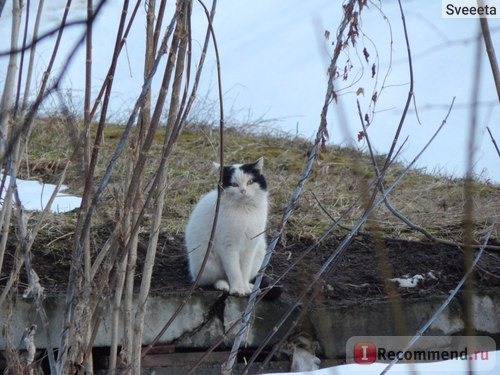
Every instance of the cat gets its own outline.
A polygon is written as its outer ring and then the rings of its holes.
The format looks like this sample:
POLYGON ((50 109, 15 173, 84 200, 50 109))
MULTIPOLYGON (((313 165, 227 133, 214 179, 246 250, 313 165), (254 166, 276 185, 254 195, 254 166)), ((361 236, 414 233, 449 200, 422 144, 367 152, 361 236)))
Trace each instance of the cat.
MULTIPOLYGON (((243 296, 250 294, 253 288, 251 280, 255 278, 263 260, 267 248, 265 234, 268 212, 268 198, 267 183, 263 173, 263 157, 253 163, 247 164, 236 164, 223 167, 222 187, 218 220, 213 240, 213 245, 202 274, 199 280, 199 285, 212 285, 216 288, 232 295, 243 296)), ((188 255, 190 275, 192 280, 196 279, 206 254, 214 217, 217 195, 217 190, 212 190, 201 198, 192 211, 185 230, 185 242, 188 255)), ((220 165, 214 162, 214 168, 220 172, 220 165)))

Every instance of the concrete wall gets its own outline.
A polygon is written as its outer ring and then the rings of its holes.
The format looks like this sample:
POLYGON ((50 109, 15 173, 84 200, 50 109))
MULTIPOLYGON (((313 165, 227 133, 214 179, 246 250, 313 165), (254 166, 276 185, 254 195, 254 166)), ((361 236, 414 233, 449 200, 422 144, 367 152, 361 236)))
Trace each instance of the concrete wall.
MULTIPOLYGON (((171 326, 165 333, 158 343, 174 344, 176 348, 201 349, 209 347, 222 335, 227 334, 224 342, 229 346, 239 325, 230 333, 231 325, 242 315, 247 303, 247 298, 228 297, 217 292, 205 292, 194 294, 171 326)), ((324 355, 329 359, 345 356, 345 343, 351 336, 390 336, 403 334, 398 329, 389 304, 385 301, 368 305, 308 310, 307 316, 324 355)), ((35 338, 37 349, 45 348, 49 340, 52 347, 58 347, 62 327, 64 303, 64 296, 51 296, 46 299, 45 306, 49 319, 51 338, 47 338, 42 329, 42 325, 37 315, 32 301, 20 299, 16 303, 12 319, 8 322, 4 310, 0 311, 0 321, 5 325, 10 324, 14 346, 23 348, 22 337, 25 328, 34 322, 38 327, 35 338)), ((289 308, 288 303, 281 299, 273 302, 261 301, 253 318, 250 330, 246 338, 248 346, 258 346, 270 332, 274 330, 276 323, 289 308)), ((150 343, 170 318, 185 296, 177 294, 165 296, 156 296, 149 299, 145 321, 144 344, 150 343)), ((500 295, 475 295, 473 299, 473 318, 475 328, 479 331, 493 335, 500 335, 500 295)), ((403 317, 408 329, 407 334, 413 334, 429 319, 445 299, 444 297, 428 300, 406 301, 402 307, 403 317)), ((463 313, 459 303, 455 299, 434 322, 425 334, 432 335, 452 335, 458 333, 464 329, 463 313)), ((111 330, 110 319, 108 315, 100 327, 95 340, 95 346, 109 346, 111 330)), ((270 344, 279 339, 297 317, 298 311, 294 312, 283 327, 279 330, 270 344)), ((6 347, 5 328, 0 335, 0 351, 6 347)))
MULTIPOLYGON (((310 318, 325 355, 329 358, 345 357, 346 343, 349 338, 355 336, 392 336, 413 335, 427 322, 444 301, 446 297, 423 300, 405 302, 402 307, 402 317, 408 332, 404 332, 405 327, 398 327, 389 303, 385 302, 379 302, 368 305, 316 310, 310 314, 310 318)), ((473 325, 476 330, 486 334, 495 335, 500 335, 500 294, 474 295, 473 300, 473 325)), ((455 298, 431 325, 425 335, 444 336, 459 334, 464 328, 463 312, 459 303, 455 298)))
MULTIPOLYGON (((201 348, 206 348, 210 346, 223 334, 228 334, 224 342, 231 343, 234 332, 238 330, 238 325, 230 332, 232 325, 242 314, 246 306, 247 299, 223 295, 219 292, 204 292, 194 294, 183 308, 173 323, 161 338, 159 343, 174 343, 176 347, 201 348)), ((15 347, 22 346, 22 338, 25 328, 34 323, 37 327, 35 342, 38 349, 46 348, 48 343, 53 347, 58 347, 60 340, 64 310, 64 296, 50 296, 45 299, 44 306, 48 316, 50 337, 45 336, 40 319, 37 315, 33 301, 20 298, 15 304, 12 318, 8 320, 4 309, 0 310, 0 321, 4 325, 9 325, 13 336, 11 340, 15 347)), ((150 343, 162 329, 185 297, 178 294, 173 294, 166 296, 154 296, 149 299, 145 319, 144 344, 150 343)), ((273 328, 276 323, 288 308, 288 304, 280 300, 273 302, 263 301, 259 303, 248 334, 246 338, 246 344, 251 346, 258 345, 273 328)), ((111 322, 109 313, 100 326, 95 341, 95 346, 110 346, 111 322)), ((0 350, 4 350, 6 346, 6 330, 2 329, 0 337, 0 350)), ((289 327, 289 323, 279 330, 277 337, 289 327)))

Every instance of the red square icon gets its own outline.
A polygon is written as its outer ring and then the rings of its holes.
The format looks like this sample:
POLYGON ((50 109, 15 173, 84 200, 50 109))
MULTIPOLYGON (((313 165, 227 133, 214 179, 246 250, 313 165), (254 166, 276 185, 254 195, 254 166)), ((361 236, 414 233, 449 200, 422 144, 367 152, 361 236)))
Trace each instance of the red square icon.
POLYGON ((353 350, 353 358, 356 363, 361 364, 373 364, 376 360, 376 348, 375 344, 368 342, 361 342, 355 344, 353 350))

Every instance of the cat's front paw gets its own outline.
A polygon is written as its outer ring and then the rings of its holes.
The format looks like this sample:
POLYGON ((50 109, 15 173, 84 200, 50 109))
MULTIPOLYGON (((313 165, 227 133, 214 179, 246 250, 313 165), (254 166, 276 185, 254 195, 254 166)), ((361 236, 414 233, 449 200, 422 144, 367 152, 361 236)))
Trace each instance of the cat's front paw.
POLYGON ((254 284, 252 283, 247 283, 247 287, 248 293, 246 294, 251 294, 252 291, 254 287, 254 284))
POLYGON ((217 280, 214 284, 214 288, 230 294, 235 296, 239 296, 242 297, 247 295, 250 293, 251 289, 249 290, 243 286, 230 286, 228 282, 229 281, 227 281, 223 279, 219 279, 221 280, 217 280))
POLYGON ((229 284, 226 280, 222 279, 219 280, 218 280, 214 283, 214 287, 215 289, 230 293, 230 288, 229 284))
POLYGON ((249 294, 245 288, 239 287, 231 287, 229 291, 230 294, 236 296, 243 297, 249 294))
POLYGON ((247 283, 241 287, 238 287, 230 288, 230 294, 233 295, 240 296, 242 297, 250 295, 253 289, 253 284, 251 283, 247 283))

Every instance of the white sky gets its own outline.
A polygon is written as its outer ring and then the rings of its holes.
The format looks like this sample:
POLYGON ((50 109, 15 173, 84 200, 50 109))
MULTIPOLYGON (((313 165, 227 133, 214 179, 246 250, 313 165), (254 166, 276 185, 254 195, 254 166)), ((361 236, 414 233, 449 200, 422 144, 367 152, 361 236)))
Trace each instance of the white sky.
MULTIPOLYGON (((286 0, 263 1, 223 0, 219 1, 214 24, 221 56, 223 86, 226 114, 236 120, 256 122, 261 119, 275 119, 275 122, 261 122, 260 126, 277 128, 312 139, 318 124, 326 87, 326 72, 335 34, 341 15, 339 2, 326 0, 286 0), (330 30, 329 42, 324 39, 324 30, 330 30)), ((416 1, 406 0, 404 6, 414 65, 415 96, 421 125, 417 120, 412 105, 400 141, 409 137, 402 154, 402 160, 411 161, 444 118, 452 98, 456 96, 455 108, 442 132, 417 165, 433 172, 463 176, 466 161, 474 69, 475 44, 472 39, 479 29, 479 19, 441 19, 441 1, 416 1)), ((330 107, 329 128, 331 142, 366 149, 366 144, 355 139, 361 129, 356 108, 356 98, 360 100, 363 111, 367 109, 375 86, 369 70, 374 61, 381 70, 376 89, 379 93, 376 116, 369 132, 378 153, 387 153, 406 99, 409 85, 408 68, 401 19, 396 1, 382 1, 382 9, 390 23, 385 21, 373 4, 362 15, 361 31, 364 35, 358 42, 358 57, 352 49, 350 56, 354 66, 350 73, 349 84, 365 70, 360 80, 347 89, 339 90, 341 106, 330 107), (389 69, 390 43, 389 23, 392 30, 392 62, 384 90, 380 93, 382 78, 389 69), (363 61, 362 51, 365 46, 370 54, 369 66, 363 61), (365 89, 365 97, 354 95, 359 86, 365 89), (380 62, 375 60, 377 50, 380 62)), ((489 65, 483 48, 483 56, 480 85, 475 172, 498 183, 500 179, 500 160, 486 131, 488 125, 500 144, 500 109, 489 65)), ((126 54, 122 56, 116 76, 111 111, 114 119, 127 119, 142 82, 142 58, 144 51, 144 9, 141 5, 140 19, 128 40, 126 54)), ((121 1, 108 1, 94 32, 94 89, 98 90, 107 70, 114 42, 116 25, 120 13, 121 1)), ((83 49, 70 67, 64 86, 71 90, 71 99, 77 108, 81 109, 84 74, 84 53, 83 49)), ((208 97, 210 102, 216 99, 215 57, 209 54, 199 93, 201 97, 208 97)), ((206 23, 201 6, 195 1, 193 20, 195 50, 200 50, 206 23)), ((63 9, 64 0, 51 0, 47 8, 43 26, 47 28, 55 25, 63 9)), ((47 41, 38 48, 37 75, 39 79, 49 56, 53 42, 47 41)), ((10 35, 10 1, 0 19, 0 35, 10 35)), ((500 49, 500 20, 489 18, 497 53, 500 49)), ((72 46, 82 29, 72 29, 63 41, 63 46, 72 46)), ((72 12, 74 19, 83 16, 85 11, 84 1, 79 0, 72 12)), ((7 64, 6 58, 0 58, 0 82, 4 76, 7 64)), ((201 107, 216 119, 217 105, 201 107)), ((0 38, 0 51, 6 51, 8 38, 0 38)), ((346 83, 338 81, 335 86, 340 89, 346 83)), ((58 61, 65 61, 65 53, 58 61)))

